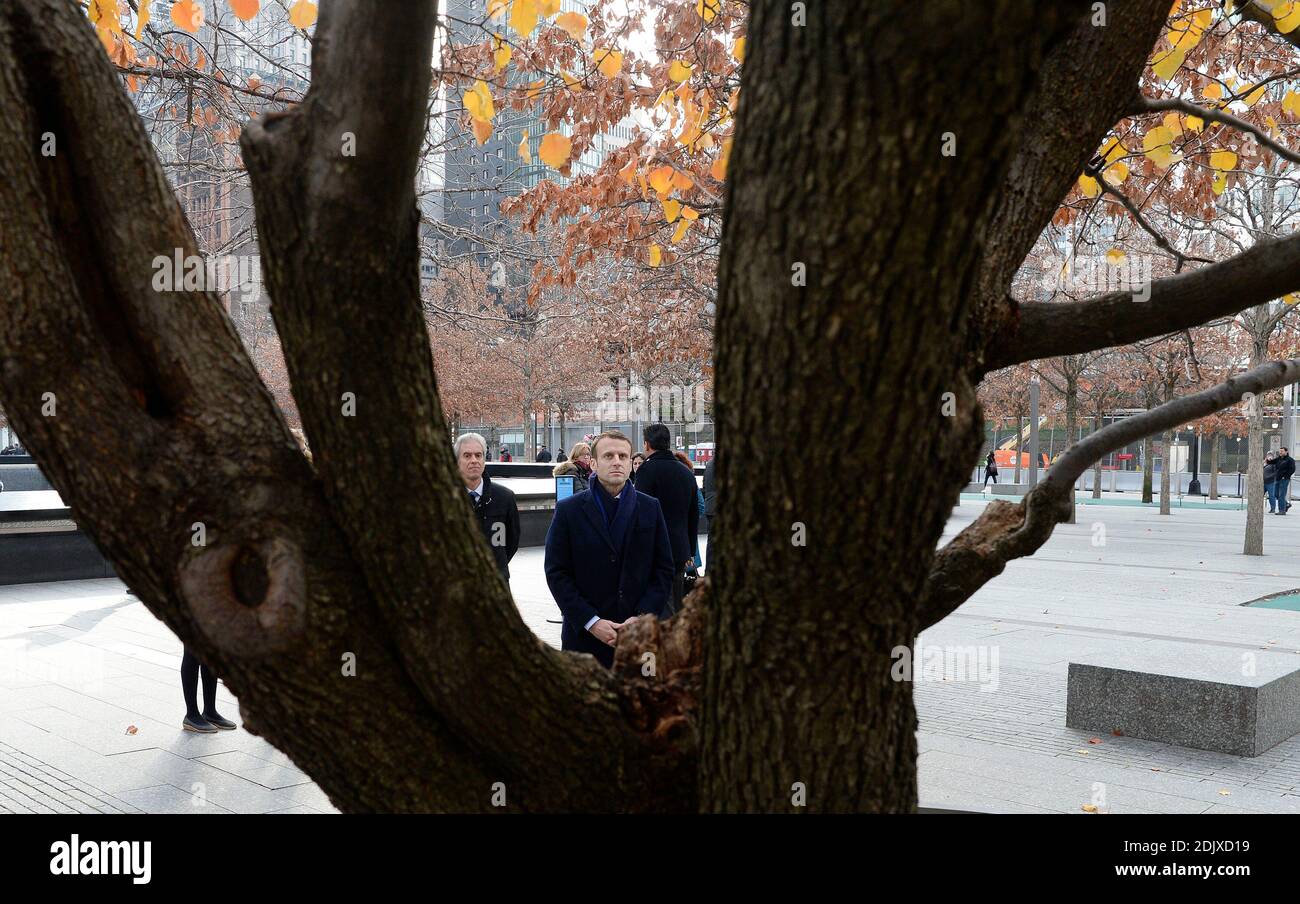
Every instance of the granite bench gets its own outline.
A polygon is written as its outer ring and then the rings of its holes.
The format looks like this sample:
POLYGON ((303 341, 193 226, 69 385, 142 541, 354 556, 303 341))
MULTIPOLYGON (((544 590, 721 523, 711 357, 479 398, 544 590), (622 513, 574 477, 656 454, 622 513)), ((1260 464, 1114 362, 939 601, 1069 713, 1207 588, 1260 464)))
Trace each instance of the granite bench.
POLYGON ((1248 757, 1257 756, 1300 731, 1300 656, 1287 653, 1207 646, 1202 644, 1150 642, 1128 652, 1098 654, 1068 664, 1066 726, 1107 735, 1116 734, 1248 757))

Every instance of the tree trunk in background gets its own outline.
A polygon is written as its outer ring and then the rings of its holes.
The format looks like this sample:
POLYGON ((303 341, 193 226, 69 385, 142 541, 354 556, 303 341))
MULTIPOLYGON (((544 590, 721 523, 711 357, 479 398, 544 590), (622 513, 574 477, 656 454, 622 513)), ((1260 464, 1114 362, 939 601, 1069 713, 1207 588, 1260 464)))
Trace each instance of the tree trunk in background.
POLYGON ((1210 438, 1210 473, 1209 496, 1211 501, 1218 500, 1218 494, 1219 452, 1220 451, 1221 437, 1216 433, 1211 433, 1210 438))
MULTIPOLYGON (((1263 522, 1266 500, 1263 489, 1264 447, 1264 404, 1262 398, 1252 397, 1247 404, 1248 432, 1248 461, 1246 475, 1246 522, 1242 552, 1247 555, 1263 555, 1263 522)), ((1267 340, 1252 343, 1251 366, 1256 366, 1264 361, 1267 355, 1267 340)))
MULTIPOLYGON (((1066 427, 1067 445, 1070 438, 1075 435, 1078 416, 1078 402, 1079 386, 1077 377, 1071 372, 1066 374, 1066 427)), ((1077 514, 1076 491, 1072 489, 1070 503, 1070 512, 1067 523, 1077 523, 1077 514)))
POLYGON ((1161 470, 1161 490, 1160 515, 1167 515, 1171 513, 1170 508, 1172 457, 1172 449, 1171 444, 1173 437, 1172 431, 1165 431, 1162 435, 1162 442, 1163 450, 1161 470))
POLYGON ((1145 437, 1142 442, 1143 458, 1143 470, 1142 503, 1147 504, 1153 502, 1153 474, 1152 445, 1150 437, 1145 437))

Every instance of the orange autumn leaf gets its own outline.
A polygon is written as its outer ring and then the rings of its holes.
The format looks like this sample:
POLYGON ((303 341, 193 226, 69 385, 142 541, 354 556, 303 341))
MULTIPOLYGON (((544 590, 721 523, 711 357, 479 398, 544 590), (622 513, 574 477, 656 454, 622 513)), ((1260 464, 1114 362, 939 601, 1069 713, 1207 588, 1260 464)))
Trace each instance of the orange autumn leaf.
POLYGON ((170 15, 172 20, 179 28, 190 33, 196 33, 204 23, 204 9, 202 5, 194 0, 180 0, 171 7, 170 15))
POLYGON ((554 24, 567 33, 573 40, 582 40, 589 22, 583 14, 572 12, 567 12, 557 17, 554 24))
POLYGON ((493 131, 493 127, 490 120, 485 120, 473 119, 472 122, 473 131, 478 144, 484 144, 491 136, 493 131))
POLYGON ((571 152, 571 141, 569 137, 559 133, 549 133, 543 137, 539 146, 538 157, 545 164, 555 169, 560 169, 568 163, 571 152))
POLYGON ((298 0, 291 8, 289 14, 290 23, 296 28, 303 29, 311 27, 317 21, 318 9, 316 4, 307 0, 298 0))
POLYGON ((524 130, 520 141, 517 147, 517 153, 521 160, 526 164, 531 164, 531 156, 528 142, 529 134, 529 130, 524 130))
POLYGON ((245 22, 249 21, 255 17, 259 11, 260 5, 260 0, 228 0, 230 6, 235 16, 245 22))
POLYGON ((672 167, 666 165, 657 168, 650 173, 649 178, 649 184, 661 198, 666 198, 671 190, 671 184, 674 171, 672 167))
POLYGON ((608 49, 598 49, 593 53, 593 58, 602 74, 611 79, 616 77, 622 70, 623 56, 621 52, 608 49))

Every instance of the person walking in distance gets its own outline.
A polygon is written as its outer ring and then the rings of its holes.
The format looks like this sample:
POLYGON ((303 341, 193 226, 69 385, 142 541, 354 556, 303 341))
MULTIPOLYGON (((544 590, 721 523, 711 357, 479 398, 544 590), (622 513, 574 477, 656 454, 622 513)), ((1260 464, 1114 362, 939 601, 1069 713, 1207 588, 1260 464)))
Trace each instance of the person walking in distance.
POLYGON ((694 566, 694 541, 698 534, 697 486, 693 473, 684 469, 671 450, 671 436, 667 426, 661 423, 648 425, 643 431, 646 460, 637 471, 637 490, 656 498, 662 508, 672 547, 674 567, 672 606, 670 614, 675 613, 681 605, 684 594, 685 572, 694 566))
POLYGON ((547 583, 562 614, 561 649, 589 653, 608 668, 612 666, 618 634, 630 622, 643 615, 663 616, 669 602, 676 565, 660 505, 655 498, 641 493, 630 482, 631 441, 619 431, 606 431, 595 438, 592 451, 596 468, 588 489, 559 501, 546 538, 544 564, 547 583))
POLYGON ((1286 515, 1291 505, 1289 498, 1289 482, 1296 469, 1295 461, 1289 455, 1287 447, 1280 447, 1277 461, 1277 476, 1274 487, 1278 515, 1286 515))
POLYGON ((1275 487, 1278 467, 1276 453, 1269 451, 1265 456, 1263 470, 1263 489, 1268 501, 1270 514, 1276 514, 1275 502, 1276 504, 1275 487))
POLYGON ((985 471, 984 484, 986 489, 990 480, 996 485, 998 481, 998 468, 994 453, 991 449, 986 457, 985 466, 985 471))

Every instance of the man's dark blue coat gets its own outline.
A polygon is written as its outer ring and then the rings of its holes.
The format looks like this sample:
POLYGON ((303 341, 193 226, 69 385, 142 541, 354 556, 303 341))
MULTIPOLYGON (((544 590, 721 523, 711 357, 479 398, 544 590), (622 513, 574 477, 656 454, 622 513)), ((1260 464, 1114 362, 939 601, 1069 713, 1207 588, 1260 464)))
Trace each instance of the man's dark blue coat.
POLYGON ((546 538, 545 569, 548 585, 563 615, 562 649, 590 653, 608 667, 613 663, 613 648, 596 639, 584 627, 593 615, 619 623, 635 615, 652 614, 660 618, 671 592, 674 568, 667 529, 658 501, 629 487, 608 530, 602 513, 593 497, 594 489, 580 492, 559 502, 546 538))

